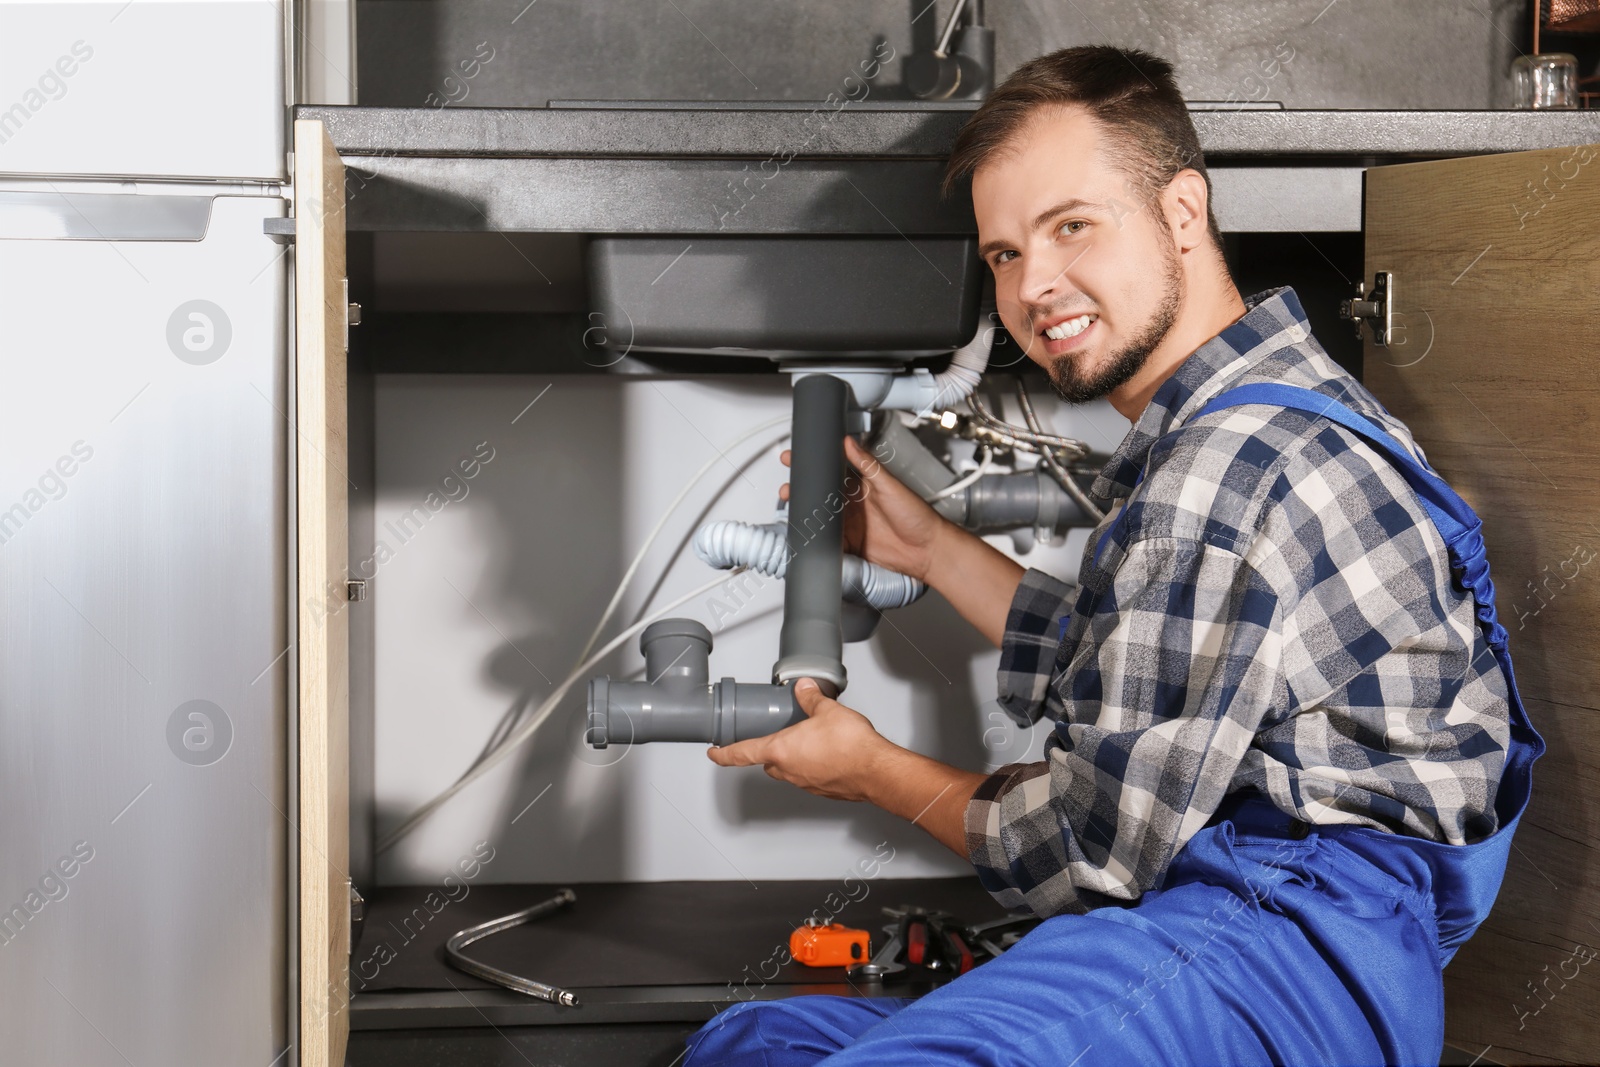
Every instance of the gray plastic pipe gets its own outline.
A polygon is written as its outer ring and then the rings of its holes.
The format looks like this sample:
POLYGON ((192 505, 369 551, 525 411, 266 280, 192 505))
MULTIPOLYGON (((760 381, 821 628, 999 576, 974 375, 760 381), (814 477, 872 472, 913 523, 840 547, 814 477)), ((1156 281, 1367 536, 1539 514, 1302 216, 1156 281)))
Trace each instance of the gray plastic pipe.
POLYGON ((640 647, 646 661, 646 681, 633 683, 599 676, 589 682, 586 741, 595 748, 655 741, 693 741, 722 745, 775 732, 805 717, 793 700, 792 683, 803 676, 815 679, 824 692, 835 696, 845 688, 841 591, 844 579, 842 516, 845 500, 843 441, 849 388, 842 379, 823 373, 808 373, 794 381, 787 567, 779 659, 773 667, 773 684, 746 684, 727 677, 714 685, 709 680, 710 630, 692 619, 665 619, 653 624, 641 634, 640 647))
POLYGON ((786 685, 746 684, 727 677, 713 685, 709 680, 709 654, 713 644, 711 632, 696 620, 678 618, 660 620, 644 630, 639 641, 646 663, 646 681, 632 683, 599 676, 589 682, 586 741, 595 748, 655 741, 695 742, 722 745, 769 734, 805 718, 793 700, 792 689, 786 685))
POLYGON ((980 533, 1008 531, 1020 528, 1046 529, 1056 531, 1075 526, 1093 527, 1095 520, 1067 495, 1058 482, 1041 466, 1030 471, 988 474, 950 498, 964 502, 964 514, 956 521, 965 528, 980 533))
MULTIPOLYGON (((1095 522, 1042 467, 1029 471, 987 474, 963 490, 930 502, 938 513, 967 529, 979 532, 998 532, 1027 527, 1059 530, 1072 526, 1094 526, 1095 522)), ((890 473, 926 500, 956 481, 958 476, 931 452, 912 431, 896 418, 890 418, 872 441, 871 450, 890 473)))
POLYGON ((842 660, 841 591, 843 579, 842 517, 845 501, 843 441, 850 390, 845 381, 824 372, 800 376, 793 383, 789 512, 789 553, 779 657, 773 668, 773 682, 787 684, 805 676, 815 679, 826 694, 837 697, 848 681, 842 660))

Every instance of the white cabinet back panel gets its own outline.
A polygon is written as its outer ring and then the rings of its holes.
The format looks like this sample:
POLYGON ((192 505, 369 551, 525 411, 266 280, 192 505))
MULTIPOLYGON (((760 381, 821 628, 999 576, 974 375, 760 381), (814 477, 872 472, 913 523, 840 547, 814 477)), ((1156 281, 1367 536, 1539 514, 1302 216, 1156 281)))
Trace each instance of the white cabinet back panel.
MULTIPOLYGON (((527 714, 566 676, 633 554, 670 501, 698 468, 744 430, 789 411, 787 382, 776 379, 645 381, 595 376, 381 376, 377 382, 377 540, 385 546, 367 566, 376 616, 376 790, 380 835, 470 766, 508 715, 527 714)), ((955 874, 971 869, 917 829, 871 808, 812 797, 752 769, 718 769, 695 744, 658 744, 593 751, 583 744, 585 686, 580 682, 524 750, 457 796, 379 861, 379 882, 414 885, 439 878, 480 840, 497 850, 482 877, 494 881, 840 878, 885 841, 895 855, 883 877, 955 874)), ((1038 755, 1045 730, 1017 731, 994 704, 997 654, 935 594, 887 616, 869 642, 846 645, 847 703, 868 715, 891 740, 977 770, 1038 755)), ((631 622, 646 605, 663 606, 715 576, 690 551, 686 540, 706 517, 771 522, 782 469, 780 427, 733 448, 673 517, 631 586, 618 617, 631 622)), ((702 620, 715 634, 711 677, 768 682, 781 620, 782 584, 751 578, 743 591, 701 595, 673 613, 702 620)), ((1055 427, 1107 449, 1127 426, 1108 406, 1069 411, 1043 404, 1055 427)), ((1069 578, 1075 575, 1085 533, 1077 532, 1062 545, 1035 548, 1021 560, 1069 578)), ((643 674, 636 642, 631 640, 603 668, 614 676, 643 674)))

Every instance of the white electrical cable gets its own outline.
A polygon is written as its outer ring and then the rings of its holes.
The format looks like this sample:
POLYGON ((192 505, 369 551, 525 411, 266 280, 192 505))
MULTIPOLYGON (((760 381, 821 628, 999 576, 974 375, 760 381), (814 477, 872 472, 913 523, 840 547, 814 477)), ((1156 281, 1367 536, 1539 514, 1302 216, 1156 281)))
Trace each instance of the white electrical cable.
MULTIPOLYGON (((782 524, 757 525, 730 520, 709 522, 696 533, 692 546, 697 558, 717 569, 748 568, 773 579, 784 579, 790 557, 786 541, 787 527, 782 524)), ((842 574, 842 596, 854 602, 863 602, 880 611, 904 607, 918 599, 927 591, 926 583, 846 553, 842 574)))
POLYGON ((726 460, 726 453, 758 434, 790 421, 790 416, 784 415, 768 420, 745 431, 730 441, 700 468, 682 488, 653 527, 631 562, 595 628, 578 656, 578 664, 524 724, 481 759, 451 786, 427 802, 378 842, 377 851, 386 851, 418 825, 432 812, 502 759, 507 752, 527 739, 549 715, 579 677, 628 638, 668 611, 727 580, 727 575, 655 612, 624 630, 592 656, 591 651, 615 612, 643 560, 671 517, 693 489, 714 466, 726 460))
MULTIPOLYGON (((724 584, 733 575, 725 573, 673 601, 622 631, 595 653, 579 663, 523 724, 454 783, 418 808, 402 823, 378 840, 376 851, 381 853, 388 850, 457 793, 483 776, 532 735, 553 712, 575 682, 624 642, 664 615, 685 603, 724 584)), ((731 573, 740 573, 742 567, 731 573)))
POLYGON ((987 445, 980 445, 978 449, 982 452, 982 457, 978 467, 965 476, 926 498, 927 502, 931 503, 951 496, 965 489, 976 482, 988 472, 992 462, 992 453, 987 445))
POLYGON ((605 610, 579 655, 580 660, 587 656, 617 609, 626 590, 646 555, 670 518, 692 490, 715 465, 726 460, 726 453, 759 433, 790 421, 790 416, 784 415, 769 420, 749 429, 729 442, 686 483, 651 530, 627 569, 605 610))

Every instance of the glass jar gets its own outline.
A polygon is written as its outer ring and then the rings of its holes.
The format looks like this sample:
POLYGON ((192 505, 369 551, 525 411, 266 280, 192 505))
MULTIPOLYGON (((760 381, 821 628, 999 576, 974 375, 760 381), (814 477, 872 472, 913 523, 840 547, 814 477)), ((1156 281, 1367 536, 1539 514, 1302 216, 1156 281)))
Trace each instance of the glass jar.
POLYGON ((1567 53, 1548 53, 1531 56, 1523 55, 1518 57, 1512 64, 1513 106, 1517 108, 1576 108, 1578 104, 1577 83, 1577 61, 1574 55, 1567 53))

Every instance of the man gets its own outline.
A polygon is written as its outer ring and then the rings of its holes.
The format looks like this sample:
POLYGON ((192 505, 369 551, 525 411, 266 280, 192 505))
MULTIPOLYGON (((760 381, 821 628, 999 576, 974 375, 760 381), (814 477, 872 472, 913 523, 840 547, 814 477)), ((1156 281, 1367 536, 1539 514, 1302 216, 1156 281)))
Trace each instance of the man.
POLYGON ((969 859, 996 899, 1051 918, 1006 954, 916 1002, 809 996, 730 1008, 693 1038, 687 1064, 895 1064, 1438 1063, 1443 1031, 1441 968, 1492 903, 1539 742, 1517 702, 1472 514, 1427 468, 1407 430, 1317 345, 1291 289, 1241 299, 1225 266, 1198 141, 1168 64, 1147 54, 1101 47, 1068 49, 1024 64, 959 134, 949 180, 970 177, 981 245, 1006 326, 1069 402, 1105 396, 1133 425, 1093 488, 1119 504, 1091 537, 1076 589, 1018 564, 943 519, 848 440, 846 454, 872 487, 846 521, 850 550, 928 582, 1001 649, 1000 702, 1021 722, 1056 720, 1043 760, 982 775, 944 765, 883 740, 867 719, 802 682, 795 689, 808 721, 708 753, 720 765, 753 765, 819 795, 873 803, 913 821, 969 859))

